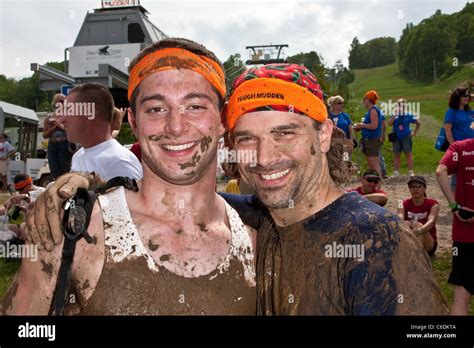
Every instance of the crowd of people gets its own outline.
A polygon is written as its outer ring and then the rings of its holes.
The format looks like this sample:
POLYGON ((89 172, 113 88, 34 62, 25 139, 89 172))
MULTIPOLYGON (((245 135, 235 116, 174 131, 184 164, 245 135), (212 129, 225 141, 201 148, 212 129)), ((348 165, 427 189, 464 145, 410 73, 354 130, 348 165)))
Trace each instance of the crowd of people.
MULTIPOLYGON (((24 258, 17 278, 0 305, 2 314, 49 314, 58 286, 68 288, 81 301, 53 303, 67 314, 99 315, 136 314, 350 315, 447 315, 448 308, 436 282, 429 257, 437 250, 436 223, 440 209, 437 201, 428 197, 426 178, 414 174, 413 141, 421 126, 419 118, 407 111, 407 99, 398 99, 396 111, 386 117, 379 106, 380 96, 374 89, 364 93, 363 104, 367 111, 361 123, 354 123, 344 109, 344 97, 332 96, 326 100, 316 77, 306 67, 295 64, 274 64, 251 68, 238 77, 228 94, 222 64, 212 52, 191 40, 168 38, 146 47, 130 64, 128 122, 137 139, 131 152, 114 140, 124 114, 114 106, 113 97, 105 87, 91 82, 74 87, 68 96, 56 96, 52 103, 93 103, 95 115, 66 115, 56 112, 45 121, 44 136, 49 139, 48 154, 56 182, 31 201, 31 178, 21 176, 15 184, 18 194, 6 203, 5 210, 25 200, 26 223, 16 235, 42 250, 39 263, 24 258), (64 202, 82 188, 94 190, 118 175, 138 179, 138 191, 119 187, 100 194, 94 204, 88 229, 92 242, 82 239, 77 242, 69 282, 58 276, 62 259, 64 202), (389 198, 381 184, 387 176, 382 148, 388 127, 392 127, 389 140, 393 143, 395 177, 400 176, 401 151, 405 153, 408 169, 407 198, 399 202, 397 213, 384 208, 389 198), (216 193, 217 150, 221 137, 232 150, 257 153, 256 162, 241 161, 223 167, 232 179, 225 193, 216 193), (357 188, 343 189, 353 173, 350 153, 360 147, 367 163, 357 188), (82 145, 71 151, 72 143, 82 145)), ((451 314, 467 314, 469 299, 474 291, 472 271, 474 262, 474 116, 469 107, 470 90, 456 89, 451 97, 444 124, 450 145, 435 174, 453 212, 453 264, 449 282, 456 287, 451 314), (447 176, 457 177, 456 185, 450 184, 447 176)))

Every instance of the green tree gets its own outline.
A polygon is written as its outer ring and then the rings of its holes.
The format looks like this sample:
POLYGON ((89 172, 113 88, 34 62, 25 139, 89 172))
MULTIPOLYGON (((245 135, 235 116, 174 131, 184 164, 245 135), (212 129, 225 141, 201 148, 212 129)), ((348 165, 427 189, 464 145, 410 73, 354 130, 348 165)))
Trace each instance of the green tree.
POLYGON ((394 38, 388 37, 376 38, 361 44, 356 36, 352 42, 350 51, 349 52, 349 68, 352 69, 369 68, 387 65, 393 63, 396 58, 396 42, 394 38))
POLYGON ((226 85, 228 93, 229 94, 233 85, 234 80, 241 74, 245 71, 246 67, 244 63, 241 58, 241 56, 238 52, 234 54, 229 56, 229 57, 223 64, 225 72, 226 80, 226 85))
POLYGON ((322 89, 325 93, 329 93, 330 89, 330 84, 328 78, 328 70, 325 66, 322 58, 318 53, 314 51, 309 52, 305 53, 302 52, 292 56, 287 57, 287 62, 292 63, 303 65, 309 69, 316 77, 322 89))
POLYGON ((398 47, 399 68, 402 75, 410 79, 426 81, 431 81, 449 76, 464 63, 474 60, 474 3, 469 3, 459 12, 447 15, 438 10, 432 16, 421 21, 418 25, 408 24, 402 33, 398 47))

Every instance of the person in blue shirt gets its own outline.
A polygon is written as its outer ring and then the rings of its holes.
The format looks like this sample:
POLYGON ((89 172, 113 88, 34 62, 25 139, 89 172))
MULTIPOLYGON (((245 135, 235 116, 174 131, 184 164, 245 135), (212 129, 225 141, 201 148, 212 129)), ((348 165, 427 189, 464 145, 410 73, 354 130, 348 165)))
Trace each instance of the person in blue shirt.
POLYGON ((387 174, 384 156, 383 155, 383 145, 385 141, 386 137, 386 120, 385 116, 382 111, 381 115, 382 127, 382 136, 381 138, 382 142, 382 146, 380 147, 379 154, 379 162, 383 179, 387 179, 387 174))
POLYGON ((350 116, 346 113, 343 112, 344 104, 344 99, 339 95, 328 98, 327 103, 329 107, 329 118, 332 120, 336 127, 340 128, 345 134, 347 139, 354 140, 352 129, 352 122, 350 116))
MULTIPOLYGON (((457 141, 474 138, 474 112, 470 109, 469 104, 471 97, 471 91, 465 87, 459 87, 454 90, 450 96, 449 103, 449 107, 445 115, 443 126, 446 133, 446 138, 450 144, 457 141)), ((451 187, 454 193, 456 185, 456 176, 454 173, 451 177, 451 187)))
POLYGON ((382 145, 382 112, 376 105, 380 95, 374 90, 370 90, 364 94, 363 102, 368 111, 364 117, 363 123, 359 123, 354 126, 355 131, 362 130, 362 137, 361 141, 362 145, 362 150, 366 158, 369 169, 375 169, 382 176, 379 157, 380 153, 380 149, 382 145))
POLYGON ((469 106, 471 91, 465 87, 456 88, 451 95, 449 101, 449 107, 446 113, 443 126, 446 132, 446 137, 450 144, 456 141, 474 138, 474 113, 469 106))
POLYGON ((412 152, 412 138, 416 135, 422 125, 417 118, 417 117, 412 114, 407 112, 407 100, 402 98, 397 101, 397 111, 392 115, 388 121, 388 125, 393 127, 393 131, 396 135, 396 139, 393 143, 394 163, 394 171, 393 176, 398 178, 400 164, 401 152, 403 151, 405 155, 410 176, 414 176, 414 166, 412 152), (416 125, 415 130, 412 131, 410 127, 411 123, 416 125))

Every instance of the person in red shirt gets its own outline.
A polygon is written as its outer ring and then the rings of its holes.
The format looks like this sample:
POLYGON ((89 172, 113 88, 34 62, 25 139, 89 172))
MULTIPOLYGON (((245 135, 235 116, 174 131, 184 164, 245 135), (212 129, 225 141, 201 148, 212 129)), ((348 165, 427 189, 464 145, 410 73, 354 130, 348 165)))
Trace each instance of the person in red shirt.
POLYGON ((437 248, 437 243, 436 224, 439 213, 439 203, 433 199, 427 198, 426 193, 426 181, 424 177, 420 176, 412 176, 407 183, 411 196, 412 197, 399 202, 398 211, 397 213, 401 220, 406 222, 408 227, 418 236, 429 256, 433 256, 437 248))
POLYGON ((474 292, 474 139, 468 139, 452 143, 444 156, 440 162, 436 172, 438 182, 453 212, 452 238, 453 242, 452 268, 448 282, 454 285, 454 299, 451 313, 454 315, 468 315, 468 308, 470 297, 474 292), (451 191, 448 174, 457 174, 457 182, 455 194, 451 191))
POLYGON ((139 141, 138 141, 134 143, 131 148, 130 151, 135 154, 135 155, 141 163, 141 149, 139 141))
POLYGON ((381 179, 377 171, 373 169, 367 169, 364 173, 360 181, 361 185, 354 189, 350 189, 346 192, 356 192, 363 196, 374 203, 381 206, 385 206, 388 200, 387 193, 380 188, 381 183, 381 179))

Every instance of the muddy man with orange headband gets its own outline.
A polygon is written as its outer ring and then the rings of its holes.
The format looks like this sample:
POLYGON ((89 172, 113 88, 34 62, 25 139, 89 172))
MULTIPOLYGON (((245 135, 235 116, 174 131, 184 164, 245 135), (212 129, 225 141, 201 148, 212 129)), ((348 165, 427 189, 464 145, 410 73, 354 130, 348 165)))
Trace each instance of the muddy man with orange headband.
POLYGON ((238 151, 256 151, 257 162, 252 164, 238 162, 238 168, 241 176, 257 194, 258 199, 242 198, 239 211, 244 220, 249 216, 254 219, 257 214, 254 208, 265 204, 269 214, 261 214, 257 244, 258 248, 257 282, 258 286, 259 313, 266 315, 386 315, 409 314, 446 314, 446 306, 431 272, 431 266, 419 251, 411 233, 400 229, 395 215, 377 206, 355 193, 346 193, 339 187, 348 177, 351 144, 347 143, 343 132, 335 127, 332 121, 328 119, 321 89, 315 77, 307 68, 294 64, 274 64, 250 69, 235 81, 226 112, 226 119, 234 148, 238 151), (396 300, 399 293, 410 299, 402 304, 396 300))
MULTIPOLYGON (((128 95, 130 103, 129 122, 140 143, 144 176, 138 183, 139 192, 128 191, 121 187, 98 197, 87 232, 97 241, 91 245, 82 240, 77 243, 72 276, 81 300, 80 306, 74 308, 67 306, 64 313, 115 315, 256 315, 255 231, 244 224, 239 215, 216 191, 217 145, 225 130, 220 120, 226 94, 224 71, 217 57, 203 46, 189 40, 168 38, 147 47, 131 62, 128 95)), ((8 304, 3 307, 6 313, 27 314, 47 314, 50 305, 57 268, 46 274, 36 264, 60 264, 60 247, 49 253, 41 253, 42 263, 23 262, 19 283, 13 285, 16 290, 7 294, 8 304)), ((62 201, 56 192, 70 193, 80 186, 88 187, 94 179, 91 174, 71 174, 60 178, 39 200, 34 213, 28 217, 29 231, 35 243, 51 249, 63 239, 62 232, 50 226, 58 226, 62 201)))

